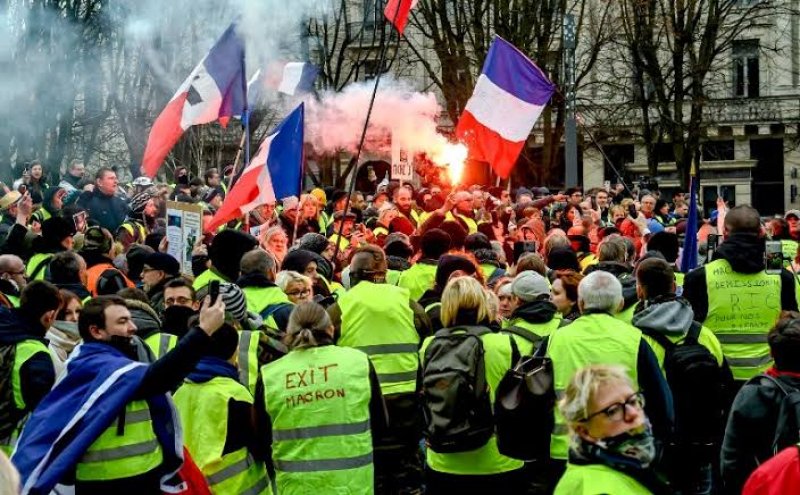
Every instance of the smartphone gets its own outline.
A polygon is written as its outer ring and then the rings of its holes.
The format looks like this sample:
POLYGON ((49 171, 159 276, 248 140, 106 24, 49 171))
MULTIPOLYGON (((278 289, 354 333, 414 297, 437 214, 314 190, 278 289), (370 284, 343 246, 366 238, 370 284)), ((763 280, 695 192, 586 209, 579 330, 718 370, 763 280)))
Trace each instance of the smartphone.
POLYGON ((714 254, 718 246, 718 234, 709 234, 707 240, 707 246, 706 263, 710 263, 713 259, 714 254))
POLYGON ((611 187, 611 183, 609 180, 605 180, 607 181, 604 181, 604 189, 608 192, 610 192, 611 187))
POLYGON ((515 264, 523 254, 528 253, 533 253, 537 252, 537 243, 534 241, 518 241, 514 243, 514 249, 513 251, 514 259, 515 264))
POLYGON ((630 217, 634 219, 638 217, 638 212, 637 212, 635 204, 631 203, 628 208, 628 213, 630 217))
POLYGON ((215 304, 219 296, 220 284, 218 280, 214 280, 210 282, 209 290, 210 302, 211 306, 215 304))
POLYGON ((780 275, 783 268, 783 255, 781 243, 780 241, 766 241, 765 259, 766 273, 773 275, 780 275))

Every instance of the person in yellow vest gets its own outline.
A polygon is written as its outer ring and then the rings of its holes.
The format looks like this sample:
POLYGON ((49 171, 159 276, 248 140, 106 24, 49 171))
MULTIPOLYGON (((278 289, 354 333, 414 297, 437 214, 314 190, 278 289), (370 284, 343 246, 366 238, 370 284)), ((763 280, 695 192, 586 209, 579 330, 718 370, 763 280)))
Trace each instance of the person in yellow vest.
POLYGON ((336 212, 333 214, 332 227, 332 234, 328 238, 329 242, 335 246, 338 241, 340 255, 345 252, 351 247, 351 235, 353 234, 356 217, 355 213, 349 212, 345 215, 341 212, 336 212), (341 238, 339 234, 341 228, 341 238), (342 222, 345 225, 342 227, 342 222))
POLYGON ((166 253, 154 252, 144 256, 141 274, 143 288, 146 293, 152 307, 157 313, 161 313, 164 309, 164 288, 167 283, 180 275, 180 264, 177 259, 166 253))
POLYGON ((430 229, 423 234, 420 240, 420 255, 418 260, 407 270, 400 274, 398 281, 398 286, 408 289, 412 300, 419 301, 425 292, 433 289, 435 283, 436 271, 439 258, 450 250, 451 239, 447 233, 440 229, 430 229))
POLYGON ((247 310, 260 316, 267 326, 281 333, 285 332, 289 316, 293 307, 292 303, 284 292, 275 282, 276 272, 276 265, 272 256, 262 249, 255 249, 245 254, 240 262, 241 275, 236 283, 242 290, 246 300, 247 310))
POLYGON ((0 449, 9 454, 28 414, 34 410, 42 399, 51 389, 55 381, 55 370, 45 338, 45 334, 52 325, 63 302, 57 288, 48 282, 40 281, 28 285, 22 292, 20 308, 16 309, 0 308, 0 359, 3 363, 2 370, 10 374, 0 379, 11 392, 2 396, 9 399, 10 403, 0 404, 4 419, 0 436, 0 449))
POLYGON ((410 259, 415 254, 409 236, 401 232, 394 232, 388 236, 385 242, 384 249, 387 259, 387 273, 386 282, 387 284, 396 286, 402 273, 411 267, 410 259))
POLYGON ((79 330, 84 341, 79 350, 69 361, 66 373, 33 414, 21 435, 13 456, 14 461, 33 493, 48 493, 54 484, 74 480, 76 494, 99 493, 150 493, 173 492, 177 481, 174 476, 184 461, 177 413, 167 393, 180 385, 212 343, 210 337, 223 325, 225 306, 220 298, 213 304, 207 298, 200 313, 199 323, 164 357, 149 365, 138 362, 133 341, 136 329, 124 300, 118 296, 101 296, 93 299, 84 306, 79 318, 79 330), (43 444, 69 457, 50 463, 51 458, 38 452, 43 444))
MULTIPOLYGON (((615 318, 614 314, 623 307, 622 287, 618 279, 610 273, 598 270, 586 276, 580 283, 578 290, 578 303, 582 316, 569 325, 554 331, 542 344, 546 349, 546 355, 552 359, 556 394, 561 397, 575 372, 586 366, 596 364, 620 365, 625 367, 631 379, 644 393, 648 401, 647 411, 658 439, 666 439, 672 428, 674 415, 671 394, 653 351, 638 329, 615 318)), ((562 415, 556 411, 550 451, 551 463, 547 471, 548 482, 553 487, 565 468, 568 451, 567 425, 562 415)))
MULTIPOLYGON (((499 454, 496 437, 493 433, 484 445, 467 451, 450 453, 438 452, 431 447, 426 449, 426 493, 433 495, 456 493, 495 493, 499 489, 505 493, 525 493, 526 481, 523 470, 524 462, 499 454)), ((488 385, 490 402, 495 401, 495 392, 501 379, 514 364, 513 340, 508 336, 490 330, 491 318, 489 306, 482 285, 472 277, 460 276, 449 281, 443 291, 441 306, 441 320, 446 330, 462 327, 472 327, 482 342, 484 354, 485 381, 488 385)), ((425 339, 420 351, 423 373, 431 359, 425 352, 440 335, 438 331, 434 336, 425 339)), ((447 398, 440 396, 443 401, 447 398)))
POLYGON ((418 221, 420 220, 420 215, 414 207, 412 202, 413 194, 412 190, 406 186, 399 186, 393 192, 393 198, 392 200, 398 210, 399 214, 409 220, 413 226, 417 227, 422 224, 418 221))
POLYGON ((25 271, 25 265, 21 258, 15 255, 8 254, 0 255, 0 290, 14 307, 19 307, 20 301, 20 294, 27 283, 25 271))
POLYGON ((210 345, 174 395, 175 405, 180 415, 184 443, 194 461, 205 477, 212 495, 259 495, 272 493, 265 463, 259 456, 263 449, 259 447, 256 438, 254 397, 238 380, 238 372, 236 364, 238 337, 236 330, 226 322, 212 337, 210 345))
POLYGON ((235 230, 224 230, 215 236, 208 250, 211 266, 196 277, 192 284, 200 300, 207 292, 207 286, 213 280, 217 280, 222 283, 234 283, 240 276, 240 263, 244 254, 253 249, 258 245, 257 239, 248 233, 235 230))
POLYGON ((316 303, 307 302, 297 306, 291 315, 285 342, 290 350, 289 354, 260 368, 264 391, 256 395, 257 413, 266 436, 261 443, 271 447, 277 492, 286 495, 304 495, 310 493, 341 493, 371 495, 375 492, 373 460, 373 443, 386 427, 386 414, 376 373, 366 353, 350 348, 333 345, 334 328, 325 310, 316 303))
POLYGON ((597 247, 598 263, 586 268, 583 273, 587 275, 596 271, 604 271, 612 274, 621 282, 622 292, 624 302, 623 307, 615 316, 626 323, 630 323, 639 301, 636 292, 636 280, 627 256, 627 246, 623 238, 617 234, 613 234, 604 238, 597 247))
POLYGON ((155 198, 148 190, 133 197, 130 201, 130 210, 127 217, 117 230, 116 235, 116 240, 122 244, 125 249, 133 243, 144 244, 158 213, 158 209, 155 198))
POLYGON ((739 385, 771 366, 772 360, 767 343, 767 333, 777 320, 782 311, 797 311, 798 307, 795 295, 795 282, 791 273, 784 268, 779 275, 766 274, 764 260, 765 242, 758 211, 747 205, 738 205, 726 213, 724 222, 726 237, 716 252, 713 261, 692 271, 685 276, 683 296, 691 303, 697 320, 713 331, 722 345, 723 352, 739 385))
POLYGON ((372 230, 376 240, 376 242, 379 246, 383 246, 385 239, 390 234, 390 225, 395 218, 399 215, 399 212, 394 204, 387 202, 378 209, 378 223, 372 230))
POLYGON ((554 304, 550 301, 551 293, 550 285, 542 275, 532 271, 525 271, 516 276, 511 284, 511 292, 513 296, 513 311, 509 319, 505 320, 502 325, 504 333, 513 335, 519 349, 520 354, 527 356, 532 355, 541 341, 564 323, 561 315, 554 304))
POLYGON ((160 322, 149 332, 141 331, 139 335, 156 358, 162 357, 174 348, 178 342, 190 329, 190 321, 196 315, 200 305, 196 297, 196 293, 189 282, 179 276, 171 280, 164 286, 164 309, 160 315, 160 322))
POLYGON ((655 472, 654 465, 658 457, 657 445, 645 413, 645 397, 621 366, 595 365, 579 369, 569 381, 558 407, 569 428, 570 446, 569 462, 555 489, 555 495, 591 494, 618 495, 642 495, 675 493, 655 472))
POLYGON ((51 187, 45 190, 43 200, 42 206, 31 215, 30 221, 32 229, 37 230, 37 224, 41 227, 45 221, 51 218, 60 216, 64 203, 67 192, 64 188, 58 186, 56 187, 51 187))
POLYGON ((681 296, 683 292, 683 283, 685 274, 679 272, 679 268, 677 262, 680 250, 680 242, 677 234, 663 231, 652 235, 647 242, 647 250, 661 253, 670 265, 674 272, 676 288, 675 294, 681 296))
POLYGON ((351 287, 328 311, 338 336, 337 345, 354 348, 364 352, 375 367, 389 415, 390 428, 384 436, 376 439, 377 449, 375 455, 376 485, 381 493, 418 493, 422 486, 422 465, 418 449, 422 434, 421 418, 419 414, 419 366, 418 351, 420 343, 430 332, 430 323, 421 306, 410 299, 408 290, 385 284, 387 265, 385 254, 377 246, 366 246, 355 252, 350 265, 351 287))
POLYGON ((73 249, 75 229, 72 219, 68 220, 60 217, 54 217, 47 220, 42 224, 41 235, 33 239, 31 247, 33 253, 26 266, 26 275, 29 280, 46 280, 49 273, 48 266, 54 253, 66 251, 73 249))
POLYGON ((84 235, 84 244, 80 253, 87 265, 87 278, 86 287, 93 296, 115 294, 120 290, 126 287, 134 287, 133 283, 119 270, 112 265, 114 248, 112 236, 108 230, 100 227, 90 227, 84 235))
POLYGON ((307 276, 291 270, 281 270, 276 276, 276 283, 286 295, 290 302, 297 305, 303 302, 309 302, 313 301, 314 292, 313 287, 313 282, 311 278, 307 276))
POLYGON ((696 487, 712 487, 712 464, 718 459, 722 428, 728 399, 723 392, 713 387, 721 385, 730 390, 733 379, 730 369, 724 359, 721 345, 711 330, 694 321, 694 313, 688 301, 676 295, 676 284, 672 267, 667 261, 656 258, 648 258, 639 263, 636 270, 637 290, 641 306, 634 315, 632 324, 642 330, 663 370, 666 351, 659 338, 665 338, 674 344, 686 342, 690 331, 698 343, 706 348, 719 367, 719 381, 703 388, 709 392, 702 398, 675 397, 676 424, 681 425, 670 443, 670 463, 676 488, 682 493, 696 493, 703 492, 696 487))

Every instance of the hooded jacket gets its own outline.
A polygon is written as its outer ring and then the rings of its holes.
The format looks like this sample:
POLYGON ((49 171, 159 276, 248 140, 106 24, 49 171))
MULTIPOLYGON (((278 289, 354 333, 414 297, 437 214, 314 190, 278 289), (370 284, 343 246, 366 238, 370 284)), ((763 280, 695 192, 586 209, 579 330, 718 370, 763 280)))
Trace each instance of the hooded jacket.
POLYGON ((138 300, 130 299, 126 299, 126 303, 131 314, 132 320, 137 328, 136 334, 143 340, 150 336, 161 331, 161 322, 155 310, 149 305, 138 300))
MULTIPOLYGON (((712 260, 723 259, 729 262, 735 272, 745 274, 753 274, 764 270, 765 239, 754 234, 742 233, 736 233, 730 235, 719 247, 712 260)), ((690 302, 695 314, 695 319, 700 322, 704 322, 708 314, 708 293, 706 281, 706 267, 702 266, 692 271, 685 276, 683 288, 683 296, 690 302)), ((795 297, 795 282, 791 273, 784 268, 781 273, 781 310, 798 311, 798 306, 795 297)))
MULTIPOLYGON (((51 389, 55 380, 54 365, 49 353, 37 353, 25 362, 19 371, 22 397, 27 407, 32 410, 51 389)), ((44 337, 46 331, 38 321, 33 321, 27 317, 18 309, 11 309, 0 307, 0 346, 6 346, 15 345, 26 340, 37 340, 46 346, 47 342, 44 337)))
POLYGON ((532 324, 540 324, 550 322, 558 311, 555 305, 551 302, 547 300, 538 300, 527 302, 516 308, 511 315, 511 325, 515 319, 521 319, 532 324))

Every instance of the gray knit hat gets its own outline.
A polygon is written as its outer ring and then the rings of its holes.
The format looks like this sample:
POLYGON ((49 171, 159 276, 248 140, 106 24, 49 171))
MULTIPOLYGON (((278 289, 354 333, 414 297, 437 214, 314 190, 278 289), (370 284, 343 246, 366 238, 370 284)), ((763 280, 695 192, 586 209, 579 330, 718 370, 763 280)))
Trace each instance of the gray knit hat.
POLYGON ((225 304, 225 311, 238 321, 244 322, 247 317, 247 311, 246 300, 243 291, 237 285, 230 283, 220 283, 219 294, 225 304))

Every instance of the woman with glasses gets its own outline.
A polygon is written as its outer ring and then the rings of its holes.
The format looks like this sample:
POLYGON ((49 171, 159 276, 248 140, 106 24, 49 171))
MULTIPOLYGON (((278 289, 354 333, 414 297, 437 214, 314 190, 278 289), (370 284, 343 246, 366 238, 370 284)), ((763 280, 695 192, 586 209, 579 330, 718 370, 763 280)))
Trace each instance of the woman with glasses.
POLYGON ((566 470, 555 489, 555 495, 582 494, 635 495, 671 493, 667 485, 654 469, 653 465, 657 458, 657 450, 649 422, 644 413, 644 396, 636 389, 622 367, 602 365, 594 365, 577 371, 570 382, 563 397, 558 406, 568 425, 570 438, 569 459, 566 470))
POLYGON ((277 274, 276 281, 277 285, 283 290, 293 304, 299 304, 303 302, 309 302, 313 300, 313 291, 312 280, 306 276, 294 271, 282 271, 277 274))

